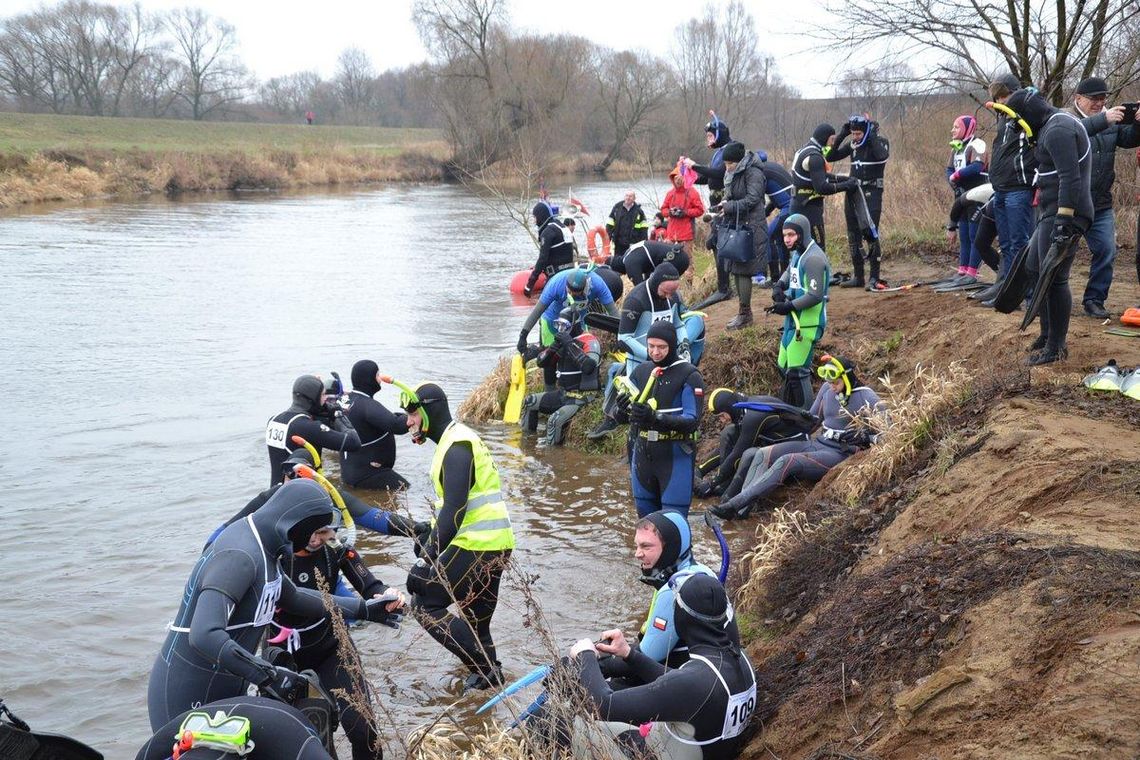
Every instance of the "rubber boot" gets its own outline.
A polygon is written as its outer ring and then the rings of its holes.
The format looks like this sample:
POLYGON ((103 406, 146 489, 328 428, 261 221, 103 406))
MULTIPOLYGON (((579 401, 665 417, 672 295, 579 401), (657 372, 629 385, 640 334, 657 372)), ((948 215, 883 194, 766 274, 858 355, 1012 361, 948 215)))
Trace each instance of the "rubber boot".
POLYGON ((753 318, 751 306, 740 305, 737 315, 726 325, 725 329, 731 331, 738 330, 753 324, 753 318))
POLYGON ((853 266, 853 274, 851 278, 841 283, 838 287, 845 288, 862 288, 865 286, 863 253, 861 247, 852 247, 851 254, 853 266))
MULTIPOLYGON (((870 244, 869 260, 870 270, 869 279, 867 283, 867 290, 877 290, 880 286, 880 265, 879 242, 875 241, 870 244)), ((881 285, 885 288, 885 282, 881 285)))

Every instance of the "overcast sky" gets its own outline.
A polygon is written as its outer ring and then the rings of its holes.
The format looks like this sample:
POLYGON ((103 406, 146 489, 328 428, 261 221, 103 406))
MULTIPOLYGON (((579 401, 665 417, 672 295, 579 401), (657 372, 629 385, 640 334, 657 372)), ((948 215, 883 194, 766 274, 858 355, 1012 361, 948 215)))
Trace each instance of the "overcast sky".
MULTIPOLYGON (((418 63, 427 57, 411 19, 412 0, 332 0, 328 2, 232 0, 140 0, 144 10, 163 10, 192 5, 224 18, 237 28, 243 62, 262 80, 311 68, 325 77, 332 76, 338 54, 345 48, 355 46, 366 50, 378 70, 418 63)), ((567 30, 614 49, 645 49, 664 58, 669 52, 677 25, 703 12, 704 4, 689 2, 582 0, 564 4, 530 0, 509 0, 509 18, 515 28, 545 33, 567 30)), ((833 95, 827 83, 842 57, 801 36, 802 30, 819 24, 826 15, 821 0, 744 0, 758 26, 760 47, 776 57, 781 75, 807 98, 833 95)), ((0 0, 0 15, 6 17, 34 9, 42 3, 23 0, 0 0)), ((127 0, 112 0, 114 4, 131 5, 127 0)), ((41 4, 54 5, 54 0, 47 0, 41 4)))

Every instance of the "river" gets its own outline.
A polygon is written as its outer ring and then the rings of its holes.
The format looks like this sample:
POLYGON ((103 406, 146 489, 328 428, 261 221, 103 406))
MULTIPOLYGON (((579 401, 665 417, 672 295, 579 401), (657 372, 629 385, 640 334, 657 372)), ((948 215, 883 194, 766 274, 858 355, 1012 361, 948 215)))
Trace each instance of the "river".
MULTIPOLYGON (((355 360, 372 357, 385 372, 411 383, 431 378, 449 391, 454 408, 513 343, 528 306, 512 302, 505 286, 511 274, 534 261, 526 233, 467 191, 455 186, 394 186, 353 192, 97 203, 14 211, 0 216, 0 262, 5 290, 0 305, 0 360, 9 407, 9 438, 0 466, 6 493, 0 504, 4 540, 0 565, 0 696, 36 729, 71 734, 115 758, 131 757, 149 735, 145 703, 147 675, 205 536, 268 483, 264 421, 289 405, 291 383, 298 374, 338 371, 346 378, 355 360)), ((554 456, 521 439, 517 427, 482 426, 503 475, 519 546, 516 556, 556 638, 562 645, 616 623, 631 629, 648 604, 649 589, 638 584, 630 547, 634 517, 623 463, 561 450, 554 456)), ((380 701, 392 756, 403 755, 394 737, 432 720, 450 704, 463 724, 485 695, 458 697, 453 685, 461 666, 409 619, 399 632, 373 625, 353 632, 380 701)), ((519 676, 544 658, 517 584, 507 588, 493 624, 508 676, 519 676)), ((428 516, 430 444, 419 448, 401 438, 396 468, 414 483, 406 502, 418 517, 428 516)), ((407 540, 365 537, 361 544, 377 577, 399 585, 413 560, 407 540)), ((619 183, 595 183, 573 188, 599 223, 623 191, 619 183)), ((395 391, 386 387, 378 398, 395 407, 395 391)))

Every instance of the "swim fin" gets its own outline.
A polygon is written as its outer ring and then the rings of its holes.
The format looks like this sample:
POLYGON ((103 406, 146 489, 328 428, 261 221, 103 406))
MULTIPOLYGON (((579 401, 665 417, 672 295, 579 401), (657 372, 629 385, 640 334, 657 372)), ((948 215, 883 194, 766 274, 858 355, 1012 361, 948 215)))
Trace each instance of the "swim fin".
POLYGON ((1028 243, 1015 256, 1008 273, 1001 282, 1001 286, 994 297, 994 309, 1001 313, 1011 313, 1019 307, 1024 300, 1029 283, 1026 262, 1030 248, 1034 243, 1036 231, 1028 243))
POLYGON ((1122 391, 1122 378, 1114 358, 1103 367, 1099 369, 1094 373, 1086 376, 1082 382, 1085 387, 1095 390, 1114 391, 1122 391))
POLYGON ((730 299, 732 295, 731 291, 724 291, 716 290, 692 308, 698 310, 703 309, 726 300, 730 299))
POLYGON ((503 423, 516 423, 520 420, 522 407, 526 392, 526 372, 523 358, 521 354, 515 354, 512 359, 510 373, 510 387, 504 407, 503 418, 503 423))
POLYGON ((1140 400, 1140 366, 1123 377, 1120 386, 1120 392, 1129 397, 1136 400, 1140 400))
POLYGON ((1036 284, 1020 326, 1020 330, 1025 330, 1032 321, 1036 318, 1053 283, 1058 269, 1064 261, 1075 253, 1075 242, 1079 239, 1076 235, 1060 239, 1056 239, 1051 243, 1041 264, 1036 284))

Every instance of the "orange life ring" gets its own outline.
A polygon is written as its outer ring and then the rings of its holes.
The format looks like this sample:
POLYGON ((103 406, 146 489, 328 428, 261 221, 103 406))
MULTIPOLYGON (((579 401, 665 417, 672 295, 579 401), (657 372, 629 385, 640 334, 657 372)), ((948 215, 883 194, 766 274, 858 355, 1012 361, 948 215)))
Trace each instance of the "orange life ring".
POLYGON ((611 255, 611 241, 605 226, 603 225, 597 225, 587 231, 586 235, 587 249, 589 257, 596 263, 602 263, 611 255), (598 239, 599 235, 601 240, 601 246, 598 245, 598 239))

